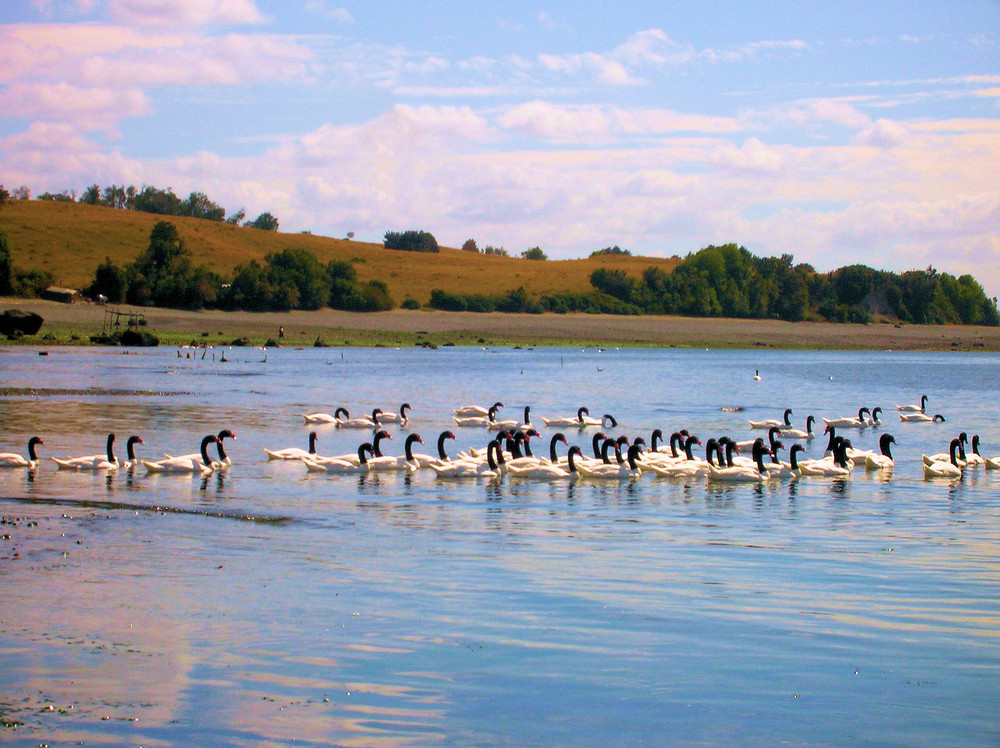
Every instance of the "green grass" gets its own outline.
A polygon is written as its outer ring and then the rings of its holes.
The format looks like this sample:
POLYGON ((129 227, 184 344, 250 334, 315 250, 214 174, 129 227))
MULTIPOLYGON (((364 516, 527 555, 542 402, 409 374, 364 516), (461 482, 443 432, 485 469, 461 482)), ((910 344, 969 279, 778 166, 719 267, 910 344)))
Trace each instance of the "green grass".
POLYGON ((679 258, 608 256, 570 260, 537 261, 490 256, 444 247, 438 255, 385 250, 382 245, 304 234, 273 233, 191 218, 162 216, 73 203, 31 200, 9 202, 0 209, 0 227, 7 231, 15 266, 24 269, 37 268, 51 272, 56 285, 82 289, 92 282, 95 269, 107 257, 120 266, 135 259, 147 246, 151 229, 160 219, 174 223, 195 264, 204 264, 225 276, 236 266, 288 248, 309 249, 324 264, 332 260, 352 262, 361 281, 378 279, 386 283, 397 305, 408 296, 426 305, 432 288, 454 293, 502 294, 523 286, 531 298, 560 292, 585 293, 593 290, 588 279, 596 268, 620 269, 637 278, 650 265, 670 271, 680 262, 679 258))

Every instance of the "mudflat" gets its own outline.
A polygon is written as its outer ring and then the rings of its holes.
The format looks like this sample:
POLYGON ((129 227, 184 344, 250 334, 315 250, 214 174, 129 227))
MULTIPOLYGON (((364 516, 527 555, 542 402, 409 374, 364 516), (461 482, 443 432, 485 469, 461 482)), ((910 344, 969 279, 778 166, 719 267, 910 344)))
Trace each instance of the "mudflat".
POLYGON ((272 339, 282 345, 410 345, 424 343, 439 345, 554 345, 861 350, 923 350, 1000 351, 1000 327, 916 325, 887 322, 852 324, 634 315, 456 313, 427 310, 397 310, 375 313, 356 313, 325 309, 312 312, 267 313, 182 310, 103 305, 80 302, 70 304, 34 299, 1 298, 0 310, 15 308, 40 314, 46 320, 37 336, 22 339, 23 343, 60 344, 89 343, 90 336, 123 329, 129 312, 143 316, 144 329, 156 335, 164 345, 201 344, 221 345, 240 339, 259 346, 272 339))

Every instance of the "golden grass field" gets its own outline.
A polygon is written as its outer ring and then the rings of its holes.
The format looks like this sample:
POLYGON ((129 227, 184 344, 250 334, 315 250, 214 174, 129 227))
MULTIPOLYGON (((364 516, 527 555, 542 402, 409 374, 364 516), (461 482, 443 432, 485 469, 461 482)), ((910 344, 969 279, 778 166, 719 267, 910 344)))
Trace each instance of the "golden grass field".
POLYGON ((537 261, 483 255, 457 249, 442 248, 439 254, 387 251, 382 245, 305 234, 275 233, 185 217, 162 216, 75 203, 31 200, 9 202, 0 209, 0 225, 8 234, 15 266, 26 269, 35 267, 52 272, 56 285, 80 289, 91 284, 96 267, 107 257, 119 265, 133 261, 148 245, 150 232, 156 221, 167 220, 174 224, 195 264, 204 264, 220 274, 229 274, 235 266, 291 247, 309 250, 324 264, 332 260, 352 262, 360 280, 384 280, 397 304, 409 297, 426 305, 432 289, 461 293, 501 294, 523 286, 531 298, 562 291, 581 293, 593 290, 588 278, 599 267, 619 269, 637 277, 650 265, 671 271, 681 260, 677 258, 610 256, 572 260, 537 261))
MULTIPOLYGON (((318 340, 331 345, 410 345, 423 343, 466 345, 600 345, 747 348, 1000 351, 1000 327, 899 325, 885 322, 863 325, 767 320, 701 319, 670 316, 556 315, 448 313, 426 309, 360 314, 325 309, 315 312, 261 313, 128 308, 119 309, 144 313, 150 329, 165 345, 198 344, 222 345, 243 337, 260 346, 285 327, 285 345, 311 345, 318 340)), ((290 247, 311 250, 324 263, 334 259, 353 263, 361 280, 380 279, 386 282, 397 303, 410 296, 425 305, 433 288, 460 293, 503 293, 523 286, 531 297, 562 291, 581 293, 591 290, 589 275, 598 267, 622 270, 637 277, 649 265, 672 270, 680 258, 613 256, 561 261, 536 261, 488 256, 444 247, 438 255, 392 251, 375 244, 303 234, 275 233, 182 217, 167 217, 177 228, 195 263, 203 263, 220 273, 229 273, 235 266, 290 247)), ((95 269, 107 256, 120 265, 133 260, 145 249, 152 226, 165 217, 88 205, 42 201, 13 201, 0 208, 0 227, 8 233, 15 266, 51 271, 57 285, 79 289, 91 283, 95 269)), ((103 330, 108 308, 90 303, 62 304, 40 299, 0 299, 0 309, 17 308, 40 313, 46 321, 39 335, 21 342, 49 344, 85 343, 103 330)))

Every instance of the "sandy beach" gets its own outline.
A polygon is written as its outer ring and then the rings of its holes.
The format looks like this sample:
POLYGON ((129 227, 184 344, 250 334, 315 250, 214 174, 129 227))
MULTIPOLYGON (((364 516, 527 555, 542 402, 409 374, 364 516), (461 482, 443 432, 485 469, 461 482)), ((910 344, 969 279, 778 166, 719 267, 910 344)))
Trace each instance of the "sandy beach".
POLYGON ((489 314, 410 310, 363 314, 324 309, 314 312, 265 313, 179 310, 79 303, 67 304, 35 299, 1 298, 0 310, 15 308, 40 314, 45 321, 38 335, 21 342, 49 344, 88 343, 90 336, 113 330, 114 312, 143 314, 147 330, 156 335, 163 345, 196 344, 228 344, 241 338, 256 346, 279 338, 279 330, 285 330, 281 345, 313 345, 318 341, 327 345, 412 345, 424 342, 437 345, 555 345, 874 350, 923 350, 1000 351, 1000 328, 973 326, 929 326, 879 322, 866 325, 663 316, 489 314))

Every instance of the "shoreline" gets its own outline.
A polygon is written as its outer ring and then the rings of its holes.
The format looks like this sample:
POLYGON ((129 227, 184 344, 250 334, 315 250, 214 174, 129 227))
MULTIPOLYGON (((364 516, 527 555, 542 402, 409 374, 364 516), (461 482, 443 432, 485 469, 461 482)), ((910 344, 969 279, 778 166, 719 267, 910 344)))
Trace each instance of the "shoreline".
POLYGON ((646 316, 477 313, 398 309, 389 312, 357 313, 326 309, 317 311, 263 312, 190 311, 77 302, 70 304, 38 299, 0 298, 0 311, 14 308, 39 314, 45 319, 39 334, 14 341, 0 341, 3 345, 91 345, 90 336, 103 333, 108 310, 143 314, 147 330, 158 337, 162 346, 197 345, 229 345, 242 338, 259 347, 272 339, 287 347, 321 344, 332 346, 470 345, 507 346, 608 346, 749 349, 967 351, 1000 352, 1000 327, 950 325, 942 326, 878 322, 865 325, 823 322, 646 316), (279 341, 279 328, 284 328, 284 339, 279 341))

